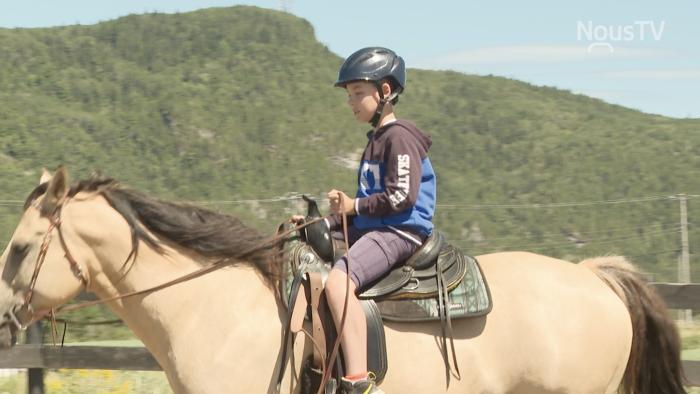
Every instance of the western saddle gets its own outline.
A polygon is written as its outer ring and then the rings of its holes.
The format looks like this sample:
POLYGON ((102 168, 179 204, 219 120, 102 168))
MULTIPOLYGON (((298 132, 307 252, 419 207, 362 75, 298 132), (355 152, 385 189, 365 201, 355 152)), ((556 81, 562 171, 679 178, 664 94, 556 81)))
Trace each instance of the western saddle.
MULTIPOLYGON (((393 269, 359 294, 367 318, 368 338, 368 369, 374 372, 378 383, 385 377, 388 367, 382 319, 398 321, 416 321, 435 320, 441 323, 441 350, 446 369, 447 386, 454 367, 455 377, 460 378, 454 347, 451 321, 456 311, 456 317, 484 316, 491 309, 490 296, 487 285, 476 260, 464 254, 446 242, 442 232, 434 231, 407 261, 395 265, 393 269), (448 336, 451 344, 453 368, 450 364, 447 347, 448 336), (456 288, 463 290, 458 303, 453 296, 456 288)), ((321 381, 320 372, 335 340, 335 328, 323 295, 323 283, 334 262, 344 255, 345 247, 331 237, 330 231, 323 221, 317 221, 306 226, 296 234, 292 234, 283 247, 284 265, 289 280, 283 281, 280 290, 288 311, 278 383, 281 382, 288 356, 291 336, 301 331, 305 319, 311 321, 314 346, 314 355, 307 372, 312 371, 306 379, 302 379, 302 392, 316 392, 321 381), (307 299, 298 296, 300 286, 304 286, 307 299)), ((327 393, 334 393, 343 374, 342 357, 338 357, 335 370, 335 378, 330 379, 325 389, 327 393)), ((321 217, 316 202, 303 195, 308 204, 307 221, 321 217)), ((294 228, 292 224, 286 223, 281 226, 278 233, 294 228)))

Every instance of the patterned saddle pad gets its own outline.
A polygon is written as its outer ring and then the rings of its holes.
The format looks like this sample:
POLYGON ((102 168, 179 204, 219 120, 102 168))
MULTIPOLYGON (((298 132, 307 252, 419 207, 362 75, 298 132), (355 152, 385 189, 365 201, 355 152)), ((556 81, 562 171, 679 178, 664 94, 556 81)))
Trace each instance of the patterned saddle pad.
MULTIPOLYGON (((470 317, 482 316, 490 312, 492 306, 490 292, 485 278, 476 259, 470 256, 462 255, 465 260, 467 268, 463 278, 456 287, 448 293, 448 305, 452 319, 470 317)), ((438 309, 438 301, 436 297, 428 298, 375 300, 383 320, 405 322, 440 320, 438 309)))

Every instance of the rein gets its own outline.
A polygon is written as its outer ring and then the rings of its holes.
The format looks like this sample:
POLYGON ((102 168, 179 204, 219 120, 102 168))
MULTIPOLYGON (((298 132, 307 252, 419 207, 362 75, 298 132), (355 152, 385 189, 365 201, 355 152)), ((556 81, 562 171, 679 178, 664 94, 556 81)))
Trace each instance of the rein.
MULTIPOLYGON (((12 309, 9 313, 11 320, 18 330, 25 330, 28 326, 22 323, 17 316, 21 313, 28 313, 30 322, 33 314, 33 309, 31 305, 38 276, 45 261, 52 238, 53 230, 57 231, 61 247, 74 275, 79 279, 85 289, 89 288, 90 280, 87 272, 82 269, 80 265, 70 252, 61 229, 62 222, 61 218, 62 208, 70 201, 70 196, 64 196, 57 204, 52 213, 48 216, 49 225, 41 245, 27 291, 22 304, 12 309)), ((222 258, 210 264, 194 271, 164 283, 147 288, 116 295, 111 297, 51 309, 49 314, 44 318, 50 321, 54 345, 56 345, 58 333, 56 315, 125 298, 151 293, 197 278, 227 266, 230 261, 228 258, 222 258)), ((323 365, 322 382, 319 388, 320 394, 329 378, 337 357, 345 324, 349 300, 350 266, 350 258, 348 254, 347 263, 346 292, 342 317, 339 326, 338 334, 330 356, 323 365)), ((320 217, 297 225, 290 229, 274 235, 256 246, 244 251, 240 256, 245 256, 260 250, 274 246, 289 235, 324 219, 320 217)), ((343 212, 342 217, 343 232, 347 251, 349 249, 348 240, 347 215, 343 212)), ((62 338, 65 339, 65 326, 62 338)), ((37 209, 41 210, 39 206, 33 205, 37 209)))
MULTIPOLYGON (((22 304, 17 308, 10 311, 10 318, 18 330, 25 330, 28 326, 21 323, 17 316, 18 312, 27 312, 30 316, 34 313, 31 304, 38 276, 47 254, 52 238, 52 233, 54 229, 58 232, 60 242, 66 258, 70 263, 72 272, 76 275, 86 289, 89 285, 89 276, 82 269, 70 252, 61 231, 61 217, 62 207, 69 201, 69 197, 64 197, 58 202, 56 207, 49 217, 50 223, 40 249, 29 285, 22 304)), ((112 297, 65 306, 51 310, 50 315, 45 317, 55 323, 55 315, 134 296, 151 293, 204 275, 225 267, 230 260, 226 258, 222 258, 208 265, 170 281, 144 289, 116 295, 112 297)), ((278 234, 243 252, 240 256, 244 256, 274 245, 291 233, 324 219, 318 218, 296 226, 289 230, 278 234)))
MULTIPOLYGON (((296 332, 292 328, 292 320, 295 307, 290 298, 286 323, 283 322, 283 331, 282 356, 278 361, 276 377, 276 393, 281 393, 281 385, 285 372, 285 368, 288 361, 287 353, 294 347, 294 341, 289 342, 289 334, 292 333, 302 332, 311 343, 315 352, 320 356, 321 380, 316 394, 323 394, 324 392, 332 392, 335 390, 327 384, 330 380, 332 371, 337 357, 346 320, 349 298, 350 276, 350 258, 349 253, 346 253, 347 259, 346 263, 348 272, 346 276, 346 289, 342 317, 338 327, 336 339, 330 355, 327 355, 325 351, 325 344, 322 348, 313 335, 301 326, 296 332)), ((347 215, 344 211, 341 215, 342 221, 343 233, 346 251, 350 249, 348 241, 348 226, 347 215)), ((295 291, 293 287, 290 295, 298 294, 299 288, 295 291)), ((316 303, 311 309, 313 314, 318 306, 316 303)), ((323 218, 318 218, 308 224, 321 220, 323 218)), ((325 337, 321 337, 321 341, 325 341, 325 337)), ((293 361, 294 356, 292 351, 291 357, 293 361)), ((341 205, 343 204, 341 195, 341 205)), ((294 363, 292 360, 292 368, 294 363)))
MULTIPOLYGON (((227 266, 228 259, 223 258, 218 260, 211 264, 172 280, 149 288, 133 291, 107 298, 61 307, 55 313, 63 313, 80 309, 87 307, 134 296, 151 293, 177 284, 185 282, 212 272, 227 266)), ((272 237, 255 247, 245 251, 242 255, 246 255, 274 245, 291 233, 307 226, 321 220, 322 218, 303 224, 272 237)))
MULTIPOLYGON (((337 358, 342 336, 345 326, 346 319, 349 300, 349 292, 350 276, 351 272, 350 267, 350 249, 348 239, 348 233, 347 216, 344 211, 342 214, 342 221, 343 233, 346 250, 347 259, 346 264, 347 275, 346 276, 346 288, 344 304, 342 316, 340 321, 336 339, 331 353, 326 364, 324 366, 321 382, 317 394, 322 394, 325 390, 337 358)), ((340 201, 341 206, 343 206, 342 195, 340 201)))

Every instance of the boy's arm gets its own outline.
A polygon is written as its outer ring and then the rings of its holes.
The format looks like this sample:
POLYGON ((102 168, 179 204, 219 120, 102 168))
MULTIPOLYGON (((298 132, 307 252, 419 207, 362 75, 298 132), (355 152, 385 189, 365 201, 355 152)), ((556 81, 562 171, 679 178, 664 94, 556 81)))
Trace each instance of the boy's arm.
MULTIPOLYGON (((340 228, 340 227, 342 223, 342 218, 340 215, 336 214, 331 214, 325 217, 324 218, 324 222, 325 220, 326 224, 330 230, 334 230, 340 228)), ((353 220, 353 216, 349 215, 347 217, 348 221, 348 225, 352 225, 353 220)))
POLYGON ((385 159, 386 165, 384 178, 385 190, 381 193, 376 193, 356 201, 357 213, 361 215, 380 216, 401 212, 412 207, 417 200, 422 174, 422 161, 418 142, 412 137, 403 134, 402 138, 395 138, 387 148, 385 159))

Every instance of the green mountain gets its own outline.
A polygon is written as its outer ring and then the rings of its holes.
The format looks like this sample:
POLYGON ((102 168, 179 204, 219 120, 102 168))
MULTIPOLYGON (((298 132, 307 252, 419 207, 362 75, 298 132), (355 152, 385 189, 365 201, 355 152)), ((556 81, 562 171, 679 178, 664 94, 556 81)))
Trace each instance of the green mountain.
MULTIPOLYGON (((241 217, 263 231, 271 233, 276 224, 304 207, 298 200, 256 201, 307 193, 318 196, 335 187, 354 193, 354 163, 365 143, 366 126, 355 123, 345 103, 344 91, 331 87, 342 59, 316 40, 311 24, 290 14, 250 7, 216 8, 176 15, 154 14, 130 16, 94 25, 36 29, 0 29, 0 243, 6 243, 20 215, 22 201, 38 181, 41 168, 65 164, 74 179, 84 178, 96 170, 134 187, 165 199, 194 201, 241 217)), ((453 242, 472 254, 509 249, 522 249, 570 259, 609 253, 623 253, 663 280, 673 280, 680 244, 678 200, 666 197, 680 193, 700 194, 700 182, 695 174, 700 166, 700 120, 679 120, 650 115, 561 90, 498 77, 409 69, 407 90, 397 108, 399 116, 413 120, 434 138, 431 157, 439 178, 439 205, 435 221, 453 242)), ((700 214, 696 199, 689 200, 689 220, 700 214)), ((690 249, 700 244, 700 234, 690 227, 690 249)))

